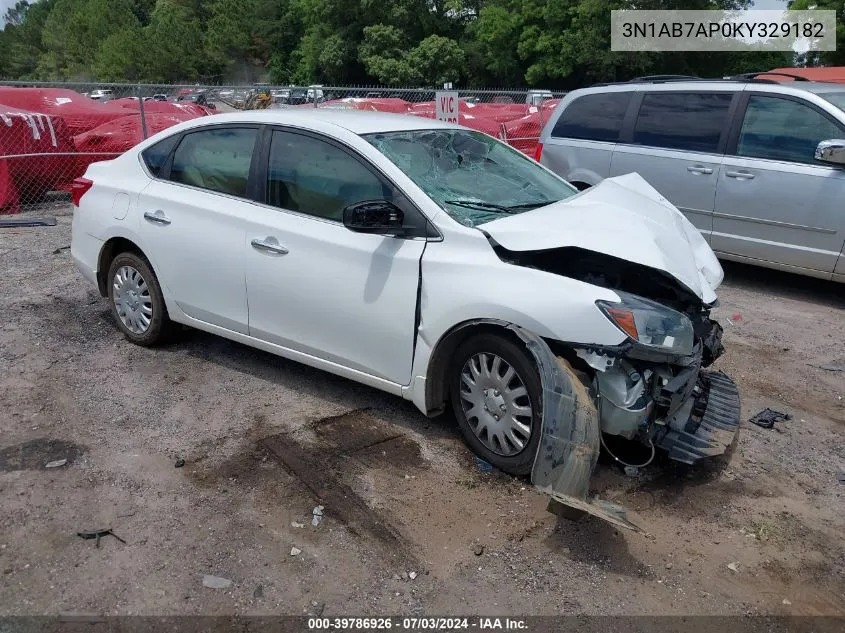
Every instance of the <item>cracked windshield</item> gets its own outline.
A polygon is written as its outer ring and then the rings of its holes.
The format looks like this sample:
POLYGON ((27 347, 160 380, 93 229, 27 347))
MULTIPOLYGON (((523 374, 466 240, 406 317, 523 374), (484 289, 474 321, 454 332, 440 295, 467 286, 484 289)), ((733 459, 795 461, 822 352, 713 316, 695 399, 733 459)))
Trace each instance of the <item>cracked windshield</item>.
POLYGON ((363 137, 391 160, 448 213, 462 224, 472 227, 509 215, 526 212, 561 200, 576 194, 577 190, 511 148, 482 133, 455 129, 437 129, 370 134, 363 137))

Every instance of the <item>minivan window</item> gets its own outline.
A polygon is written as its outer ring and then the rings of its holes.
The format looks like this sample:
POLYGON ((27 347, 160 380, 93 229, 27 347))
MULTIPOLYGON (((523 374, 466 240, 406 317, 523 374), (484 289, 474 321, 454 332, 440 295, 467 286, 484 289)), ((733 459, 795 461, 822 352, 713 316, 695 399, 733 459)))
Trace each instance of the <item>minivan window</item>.
POLYGON ((552 136, 556 138, 566 138, 613 142, 618 141, 626 111, 633 93, 629 92, 609 92, 584 95, 574 100, 564 108, 552 131, 552 136))
POLYGON ((186 134, 175 151, 170 173, 170 180, 176 182, 240 197, 246 197, 252 155, 257 135, 257 128, 212 128, 186 134))
POLYGON ((179 137, 178 135, 172 135, 153 145, 142 152, 141 156, 147 168, 154 177, 158 177, 174 146, 179 137))
POLYGON ((633 144, 706 153, 714 153, 718 151, 719 141, 729 122, 729 110, 733 93, 699 93, 655 92, 644 96, 634 129, 633 144))
POLYGON ((805 163, 815 163, 814 154, 818 143, 824 140, 840 138, 845 136, 838 126, 810 106, 788 99, 764 96, 750 96, 737 146, 737 155, 746 157, 805 163))
POLYGON ((835 106, 841 110, 845 111, 845 92, 836 92, 832 93, 818 93, 818 96, 821 97, 835 106))

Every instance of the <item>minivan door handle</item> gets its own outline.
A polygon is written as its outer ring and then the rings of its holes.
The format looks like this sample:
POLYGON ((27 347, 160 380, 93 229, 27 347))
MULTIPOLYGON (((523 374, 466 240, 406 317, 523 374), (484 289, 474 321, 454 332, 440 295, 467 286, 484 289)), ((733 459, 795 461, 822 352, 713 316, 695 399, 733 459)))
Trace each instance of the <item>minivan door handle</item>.
POLYGON ((743 180, 749 180, 754 179, 755 175, 749 172, 745 171, 726 171, 725 173, 726 177, 731 178, 743 180))
POLYGON ((706 167, 702 165, 692 165, 687 167, 687 171, 693 174, 700 175, 708 175, 713 173, 713 169, 709 167, 706 167))
POLYGON ((251 245, 256 249, 262 251, 280 255, 285 255, 289 253, 289 250, 281 245, 273 238, 269 237, 263 240, 256 238, 251 240, 251 245))
POLYGON ((168 225, 172 222, 165 214, 162 210, 157 210, 155 211, 146 211, 144 214, 144 218, 148 221, 157 224, 164 225, 168 225))

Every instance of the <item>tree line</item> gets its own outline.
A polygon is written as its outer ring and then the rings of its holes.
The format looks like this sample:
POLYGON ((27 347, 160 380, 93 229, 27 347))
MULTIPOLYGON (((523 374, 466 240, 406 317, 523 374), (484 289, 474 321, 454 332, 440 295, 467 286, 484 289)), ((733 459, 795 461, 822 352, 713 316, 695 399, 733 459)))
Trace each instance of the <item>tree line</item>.
MULTIPOLYGON (((721 53, 620 53, 610 51, 610 10, 615 9, 749 9, 751 0, 21 0, 5 14, 5 27, 0 33, 0 78, 15 80, 74 80, 78 81, 217 84, 265 81, 275 84, 434 86, 451 80, 457 87, 516 86, 569 89, 600 81, 617 81, 648 74, 685 74, 712 77, 792 65, 792 54, 767 52, 721 53)), ((840 51, 813 60, 837 64, 845 52, 845 0, 794 0, 794 8, 834 8, 838 10, 840 51)))

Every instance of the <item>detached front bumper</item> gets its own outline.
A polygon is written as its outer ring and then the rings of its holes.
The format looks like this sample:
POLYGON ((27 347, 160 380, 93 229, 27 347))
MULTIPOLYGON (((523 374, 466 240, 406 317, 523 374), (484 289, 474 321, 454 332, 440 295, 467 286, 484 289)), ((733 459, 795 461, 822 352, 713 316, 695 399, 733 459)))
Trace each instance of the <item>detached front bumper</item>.
POLYGON ((740 397, 735 383, 723 372, 701 372, 694 393, 682 405, 669 422, 669 429, 659 441, 658 446, 667 452, 670 459, 689 464, 693 464, 702 459, 724 454, 733 442, 740 427, 740 397))

